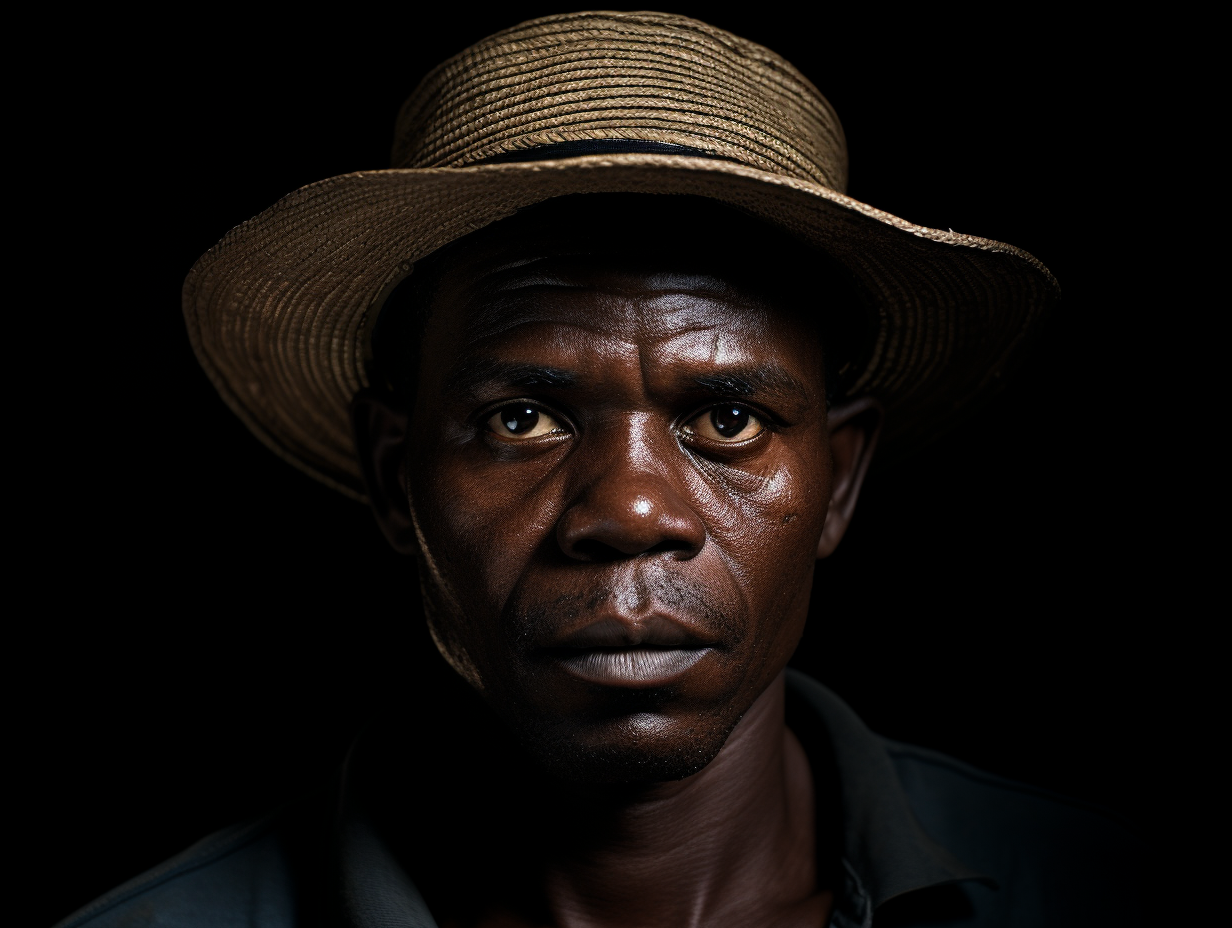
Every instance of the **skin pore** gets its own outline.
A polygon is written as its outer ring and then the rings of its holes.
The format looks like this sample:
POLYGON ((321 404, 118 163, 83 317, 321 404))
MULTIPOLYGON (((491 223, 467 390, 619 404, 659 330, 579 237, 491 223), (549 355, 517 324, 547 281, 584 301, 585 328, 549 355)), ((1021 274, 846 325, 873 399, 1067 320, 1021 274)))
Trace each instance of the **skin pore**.
POLYGON ((441 924, 600 926, 824 925, 833 899, 815 860, 814 776, 807 755, 785 722, 784 668, 803 632, 816 559, 834 550, 850 518, 881 418, 875 403, 854 403, 827 410, 821 341, 814 325, 726 273, 721 255, 705 259, 673 249, 670 235, 625 248, 569 233, 542 219, 504 222, 450 256, 432 283, 412 408, 376 391, 357 397, 352 414, 375 513, 393 547, 418 559, 432 635, 449 664, 468 682, 516 745, 507 761, 550 786, 535 795, 535 842, 528 842, 517 898, 486 899, 475 915, 440 911, 441 924))

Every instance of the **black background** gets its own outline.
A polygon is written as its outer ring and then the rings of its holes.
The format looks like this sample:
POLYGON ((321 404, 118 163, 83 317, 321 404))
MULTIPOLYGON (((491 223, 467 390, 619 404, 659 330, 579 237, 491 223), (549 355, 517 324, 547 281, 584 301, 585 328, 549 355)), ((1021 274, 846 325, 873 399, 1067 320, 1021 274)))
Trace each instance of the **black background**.
MULTIPOLYGON (((17 405, 19 501, 35 518, 18 523, 14 729, 22 810, 16 838, 31 850, 33 923, 47 923, 217 828, 263 811, 330 772, 371 705, 424 659, 411 566, 388 551, 368 513, 272 457, 227 411, 193 361, 179 310, 179 287, 191 263, 231 227, 299 186, 336 173, 387 166, 395 110, 429 67, 493 30, 567 6, 512 4, 390 14, 354 6, 320 19, 257 23, 236 11, 206 10, 191 24, 84 23, 54 91, 33 101, 42 134, 27 141, 34 165, 26 183, 68 209, 45 209, 31 252, 47 263, 41 293, 26 300, 36 336, 26 360, 38 373, 17 405)), ((1199 631, 1211 608, 1196 593, 1203 541, 1193 522, 1205 433, 1176 415, 1185 364, 1178 345, 1174 292, 1163 297, 1169 260, 1142 235, 1160 159, 1137 144, 1133 113, 1169 106, 1153 64, 1125 52, 1125 37, 1053 14, 951 8, 945 14, 672 5, 773 48, 798 65, 834 104, 849 134, 852 196, 918 223, 1008 241, 1037 255, 1060 279, 1066 300, 1017 380, 980 415, 903 467, 870 475, 851 533, 817 575, 813 620, 795 662, 834 688, 881 734, 945 751, 991 771, 1102 804, 1132 818, 1168 859, 1211 762, 1193 729, 1210 684, 1191 656, 1213 646, 1199 631)))

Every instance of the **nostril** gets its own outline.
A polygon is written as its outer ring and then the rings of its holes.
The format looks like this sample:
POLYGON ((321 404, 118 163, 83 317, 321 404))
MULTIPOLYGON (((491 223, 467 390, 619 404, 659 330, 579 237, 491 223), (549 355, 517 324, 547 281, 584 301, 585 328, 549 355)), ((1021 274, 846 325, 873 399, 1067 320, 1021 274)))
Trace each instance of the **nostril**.
POLYGON ((570 547, 570 552, 574 558, 585 561, 601 563, 624 559, 634 556, 673 552, 678 551, 687 553, 692 551, 692 545, 684 541, 665 540, 643 550, 635 552, 625 551, 596 539, 589 538, 576 541, 570 547))
POLYGON ((602 563, 628 557, 625 553, 609 545, 594 539, 581 539, 570 546, 572 555, 579 560, 602 563))
POLYGON ((646 553, 671 552, 680 552, 693 553, 694 547, 692 544, 683 540, 667 539, 649 549, 646 553))

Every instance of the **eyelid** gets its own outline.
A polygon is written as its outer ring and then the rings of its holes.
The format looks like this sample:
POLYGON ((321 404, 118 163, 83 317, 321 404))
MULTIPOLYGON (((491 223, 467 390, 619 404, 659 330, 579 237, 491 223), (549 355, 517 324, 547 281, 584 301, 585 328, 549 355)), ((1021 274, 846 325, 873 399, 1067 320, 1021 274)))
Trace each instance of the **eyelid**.
POLYGON ((773 429, 776 424, 775 418, 754 405, 745 401, 734 400, 711 402, 684 418, 677 430, 685 440, 702 443, 711 448, 741 448, 759 439, 765 434, 773 429), (748 437, 729 440, 714 439, 698 433, 691 425, 703 416, 712 413, 715 409, 724 407, 738 407, 746 410, 753 419, 761 426, 756 433, 748 437))
POLYGON ((560 410, 542 400, 526 396, 515 395, 500 400, 485 403, 473 417, 478 421, 484 421, 492 415, 505 407, 522 404, 536 408, 561 421, 568 419, 567 415, 560 410))
POLYGON ((502 410, 512 406, 524 405, 533 408, 554 422, 566 434, 571 435, 576 434, 576 428, 566 415, 540 401, 524 397, 516 397, 488 404, 474 416, 476 426, 484 429, 490 434, 503 441, 521 442, 554 436, 551 432, 544 435, 528 437, 506 436, 498 433, 489 426, 491 419, 502 410))
POLYGON ((733 406, 745 408, 766 425, 780 426, 786 424, 782 417, 757 403, 738 395, 709 399, 679 420, 685 423, 692 421, 700 415, 717 407, 733 406))
POLYGON ((766 427, 779 427, 785 424, 779 416, 746 399, 733 397, 707 401, 704 405, 698 407, 678 420, 682 425, 686 425, 700 416, 717 408, 729 406, 745 408, 766 427))

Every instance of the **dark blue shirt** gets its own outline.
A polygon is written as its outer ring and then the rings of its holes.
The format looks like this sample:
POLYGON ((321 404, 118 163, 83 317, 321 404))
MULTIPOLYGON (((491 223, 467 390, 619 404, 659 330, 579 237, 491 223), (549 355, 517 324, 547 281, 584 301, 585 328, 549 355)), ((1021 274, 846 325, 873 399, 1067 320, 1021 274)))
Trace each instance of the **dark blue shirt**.
MULTIPOLYGON (((818 797, 818 807, 836 809, 840 882, 830 923, 835 928, 891 928, 895 926, 997 928, 1050 928, 1145 925, 1148 919, 1143 907, 1145 849, 1124 825, 1089 806, 990 775, 934 752, 874 736, 840 699, 812 679, 788 671, 789 722, 809 753, 815 770, 829 769, 833 776, 816 778, 829 795, 818 797)), ((287 928, 323 924, 362 928, 433 928, 437 925, 419 888, 355 801, 353 777, 345 771, 333 796, 302 801, 260 820, 219 831, 63 920, 57 928, 242 928, 287 928)))

